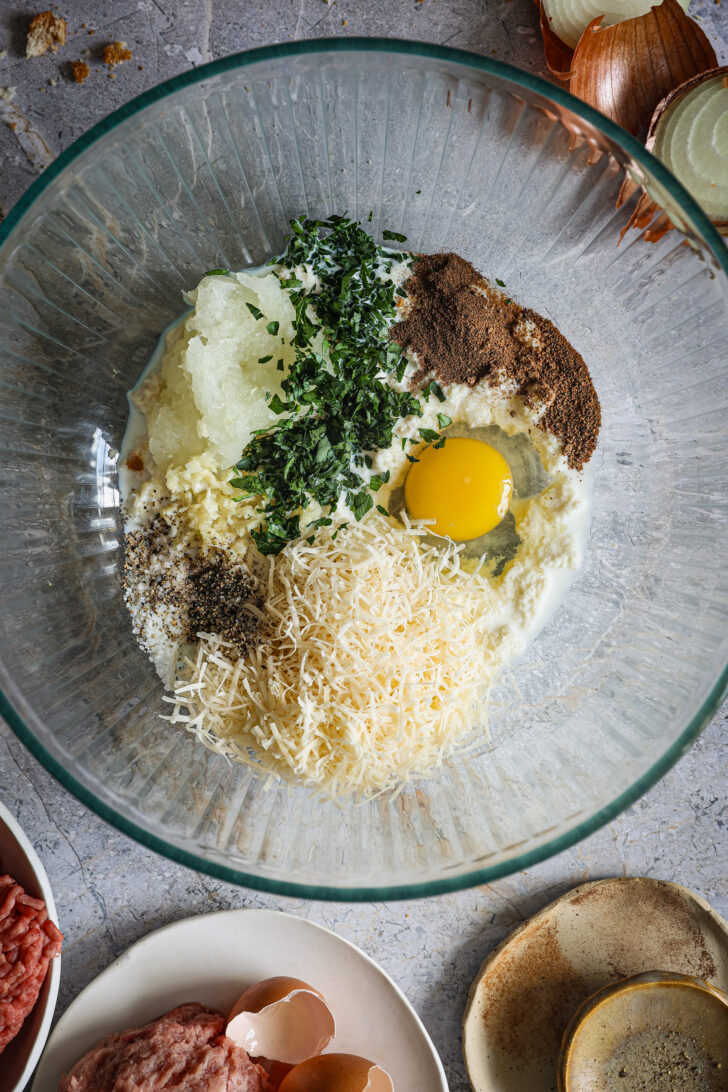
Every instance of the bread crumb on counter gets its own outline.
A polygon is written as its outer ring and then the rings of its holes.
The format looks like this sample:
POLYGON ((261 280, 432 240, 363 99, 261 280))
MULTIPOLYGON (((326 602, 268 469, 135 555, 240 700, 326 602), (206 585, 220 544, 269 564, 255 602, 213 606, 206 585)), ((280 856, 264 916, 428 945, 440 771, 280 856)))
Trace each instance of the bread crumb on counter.
POLYGON ((55 51, 66 42, 67 24, 65 20, 51 11, 47 11, 36 14, 31 20, 28 29, 26 44, 26 58, 41 56, 50 50, 55 51))
POLYGON ((132 58, 132 52, 127 46, 126 42, 115 41, 106 45, 103 52, 103 62, 111 68, 119 64, 132 58))
POLYGON ((73 78, 77 84, 82 84, 88 77, 90 73, 90 67, 88 63, 82 60, 75 60, 70 62, 73 78))

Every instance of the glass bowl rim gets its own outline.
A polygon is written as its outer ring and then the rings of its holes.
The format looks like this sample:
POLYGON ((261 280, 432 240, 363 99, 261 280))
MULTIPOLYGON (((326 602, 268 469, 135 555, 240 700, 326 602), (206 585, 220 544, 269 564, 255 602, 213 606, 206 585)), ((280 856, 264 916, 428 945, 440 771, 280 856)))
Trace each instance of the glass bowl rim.
MULTIPOLYGON (((338 901, 379 901, 425 897, 457 891, 493 881, 536 864, 563 851, 587 837, 625 810, 659 781, 695 741, 717 709, 728 688, 728 663, 698 710, 675 741, 645 773, 607 805, 567 831, 505 861, 473 868, 459 875, 397 885, 340 887, 274 879, 211 861, 147 831, 101 799, 71 773, 41 743, 0 689, 0 713, 21 742, 62 786, 104 820, 140 844, 178 863, 221 880, 281 896, 338 901)), ((0 249, 26 213, 55 178, 97 140, 156 101, 212 77, 263 61, 326 53, 386 52, 457 64, 503 78, 565 107, 615 142, 662 185, 695 225, 718 265, 728 277, 728 249, 714 225, 674 175, 635 138, 624 129, 559 86, 508 63, 463 50, 403 39, 349 37, 317 39, 272 45, 236 53, 179 74, 147 90, 103 118, 68 147, 34 181, 0 224, 0 249)))

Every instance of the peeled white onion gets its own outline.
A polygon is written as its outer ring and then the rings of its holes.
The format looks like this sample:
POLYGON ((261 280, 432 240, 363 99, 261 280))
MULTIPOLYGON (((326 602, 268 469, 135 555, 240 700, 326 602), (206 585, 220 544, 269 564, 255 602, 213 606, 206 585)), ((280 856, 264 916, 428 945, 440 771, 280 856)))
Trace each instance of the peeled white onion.
MULTIPOLYGON (((551 29, 562 42, 574 50, 587 26, 597 17, 603 16, 601 26, 608 26, 646 14, 654 4, 655 0, 542 0, 542 7, 551 29)), ((678 0, 684 11, 688 10, 690 0, 678 0)))
POLYGON ((678 87, 658 105, 648 134, 647 147, 673 172, 717 226, 728 229, 728 65, 697 76, 678 87))

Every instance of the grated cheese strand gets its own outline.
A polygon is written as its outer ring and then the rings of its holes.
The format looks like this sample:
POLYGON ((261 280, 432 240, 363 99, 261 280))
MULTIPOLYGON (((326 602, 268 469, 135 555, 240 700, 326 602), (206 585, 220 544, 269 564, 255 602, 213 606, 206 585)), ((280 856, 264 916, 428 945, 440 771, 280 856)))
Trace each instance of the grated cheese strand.
POLYGON ((262 643, 244 660, 236 660, 230 646, 213 634, 200 634, 195 657, 187 660, 175 686, 170 722, 183 726, 211 749, 235 761, 317 789, 334 798, 352 794, 363 799, 397 788, 412 778, 431 773, 461 744, 485 729, 483 700, 500 666, 485 640, 492 591, 487 576, 461 571, 458 546, 435 548, 420 542, 427 528, 411 524, 405 531, 373 513, 334 536, 335 526, 320 532, 314 547, 303 541, 289 543, 276 558, 251 557, 262 586, 267 586, 262 643))

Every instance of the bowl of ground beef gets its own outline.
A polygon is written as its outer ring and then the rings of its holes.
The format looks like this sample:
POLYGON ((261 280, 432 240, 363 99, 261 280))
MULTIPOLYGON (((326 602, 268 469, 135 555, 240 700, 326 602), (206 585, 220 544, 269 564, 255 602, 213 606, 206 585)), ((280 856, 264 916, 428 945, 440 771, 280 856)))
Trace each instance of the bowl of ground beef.
POLYGON ((0 803, 0 1092, 22 1092, 40 1057, 49 1033, 60 982, 62 935, 56 924, 56 909, 48 878, 41 862, 18 822, 5 806, 0 803))

